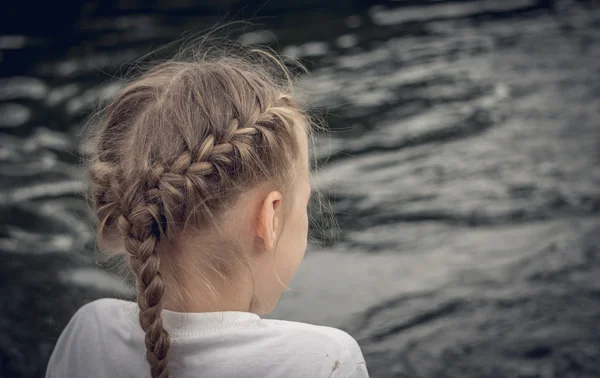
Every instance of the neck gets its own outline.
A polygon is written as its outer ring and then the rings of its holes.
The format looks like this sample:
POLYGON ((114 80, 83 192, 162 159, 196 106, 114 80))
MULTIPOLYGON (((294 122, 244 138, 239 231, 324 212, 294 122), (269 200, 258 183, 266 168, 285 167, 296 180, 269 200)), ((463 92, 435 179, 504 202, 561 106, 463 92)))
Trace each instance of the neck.
POLYGON ((207 312, 238 311, 247 312, 251 312, 253 295, 252 284, 246 277, 240 277, 228 279, 227 280, 210 278, 202 274, 201 277, 195 277, 191 280, 175 280, 183 284, 176 287, 172 285, 167 285, 167 290, 165 291, 164 308, 172 311, 196 313, 207 312))

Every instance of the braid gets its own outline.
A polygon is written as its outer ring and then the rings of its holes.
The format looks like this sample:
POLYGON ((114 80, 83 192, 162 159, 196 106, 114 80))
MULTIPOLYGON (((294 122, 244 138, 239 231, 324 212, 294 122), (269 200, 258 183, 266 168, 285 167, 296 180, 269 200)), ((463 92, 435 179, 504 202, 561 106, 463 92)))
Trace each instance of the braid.
POLYGON ((91 201, 97 205, 96 211, 100 222, 99 229, 102 229, 105 224, 112 218, 117 210, 118 204, 115 197, 112 192, 115 169, 111 164, 104 162, 98 162, 92 165, 91 165, 89 173, 90 179, 94 184, 91 201))
POLYGON ((153 378, 159 377, 164 378, 168 377, 167 360, 167 355, 170 345, 170 339, 168 334, 163 328, 161 313, 163 306, 163 296, 165 287, 160 270, 160 259, 156 250, 160 234, 157 230, 160 224, 159 210, 157 205, 138 203, 128 216, 122 215, 118 218, 117 225, 125 240, 125 246, 131 258, 131 266, 136 275, 137 299, 140 311, 139 320, 141 327, 145 331, 146 356, 151 368, 151 374, 153 378))
MULTIPOLYGON (((223 185, 223 180, 227 180, 231 172, 237 172, 245 167, 248 161, 258 160, 256 145, 257 141, 265 141, 273 143, 276 141, 270 130, 258 124, 252 127, 236 128, 239 123, 235 118, 230 123, 232 130, 220 143, 216 143, 215 138, 210 134, 195 152, 185 151, 175 159, 171 165, 158 164, 153 167, 147 183, 150 190, 160 197, 160 202, 164 211, 164 217, 167 221, 165 227, 183 220, 176 216, 185 212, 186 199, 195 197, 205 199, 201 202, 204 212, 199 214, 208 219, 212 219, 211 199, 221 199, 221 196, 211 195, 215 188, 223 185)), ((192 207, 194 203, 186 205, 192 207)))
MULTIPOLYGON (((160 65, 126 87, 108 108, 94 141, 96 150, 91 156, 89 170, 92 198, 98 220, 98 242, 102 247, 104 238, 118 233, 129 257, 130 267, 136 277, 139 323, 145 334, 146 357, 153 378, 168 378, 169 333, 163 328, 162 312, 167 288, 169 300, 177 295, 177 287, 170 282, 176 277, 176 257, 166 252, 165 245, 175 246, 188 221, 201 227, 216 225, 219 211, 237 198, 241 191, 266 180, 279 184, 290 181, 290 168, 298 154, 297 129, 299 124, 307 125, 304 114, 286 93, 289 88, 281 84, 260 66, 247 66, 245 61, 226 60, 188 63, 168 62, 160 65), (161 263, 167 265, 170 269, 161 269, 161 263)), ((226 272, 221 257, 215 259, 221 266, 212 268, 220 273, 226 272)))

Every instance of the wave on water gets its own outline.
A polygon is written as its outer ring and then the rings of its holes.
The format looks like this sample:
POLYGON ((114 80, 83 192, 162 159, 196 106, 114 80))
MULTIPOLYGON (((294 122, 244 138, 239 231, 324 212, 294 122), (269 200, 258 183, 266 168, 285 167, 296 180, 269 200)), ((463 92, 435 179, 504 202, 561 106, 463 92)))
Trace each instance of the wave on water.
MULTIPOLYGON (((266 43, 306 63, 312 71, 298 82, 310 105, 327 122, 330 135, 318 138, 314 154, 321 167, 314 175, 314 186, 331 201, 340 229, 328 224, 316 202, 311 210, 319 226, 310 230, 325 246, 312 245, 292 287, 306 290, 285 294, 275 314, 296 320, 342 326, 360 341, 372 377, 599 377, 600 313, 599 231, 600 191, 600 90, 594 78, 600 76, 600 14, 593 2, 564 0, 404 1, 342 9, 319 1, 319 22, 305 3, 288 6, 285 23, 266 18, 262 33, 251 25, 232 33, 245 44, 266 43)), ((77 142, 87 115, 121 88, 125 65, 177 36, 186 28, 212 25, 218 19, 187 2, 163 3, 158 11, 130 2, 127 9, 114 7, 112 2, 97 2, 69 26, 59 18, 45 20, 44 26, 56 21, 66 38, 43 35, 0 35, 0 273, 0 306, 6 310, 0 320, 0 376, 40 377, 60 331, 79 305, 104 296, 132 297, 132 285, 97 264, 92 219, 81 195, 85 186, 78 163, 87 150, 77 142)), ((264 6, 280 13, 275 1, 264 6)))

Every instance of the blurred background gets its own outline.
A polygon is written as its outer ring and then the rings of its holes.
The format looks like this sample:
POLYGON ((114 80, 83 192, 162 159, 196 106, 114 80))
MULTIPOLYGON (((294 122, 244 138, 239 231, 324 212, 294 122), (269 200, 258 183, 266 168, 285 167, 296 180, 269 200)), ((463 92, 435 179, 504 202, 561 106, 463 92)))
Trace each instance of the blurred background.
POLYGON ((291 287, 300 291, 285 293, 273 317, 341 327, 359 340, 372 377, 600 377, 600 3, 592 1, 532 0, 371 1, 367 0, 299 1, 92 0, 76 2, 11 2, 3 5, 0 20, 0 377, 41 377, 56 339, 77 307, 103 296, 131 298, 132 287, 95 262, 93 223, 80 194, 84 187, 78 162, 83 153, 76 139, 88 115, 118 90, 128 63, 191 30, 196 31, 234 20, 251 20, 223 31, 247 44, 265 44, 306 64, 312 73, 302 76, 298 85, 310 93, 311 105, 324 117, 331 131, 313 152, 324 165, 315 175, 315 186, 330 199, 340 227, 336 240, 323 233, 321 243, 313 243, 291 287))

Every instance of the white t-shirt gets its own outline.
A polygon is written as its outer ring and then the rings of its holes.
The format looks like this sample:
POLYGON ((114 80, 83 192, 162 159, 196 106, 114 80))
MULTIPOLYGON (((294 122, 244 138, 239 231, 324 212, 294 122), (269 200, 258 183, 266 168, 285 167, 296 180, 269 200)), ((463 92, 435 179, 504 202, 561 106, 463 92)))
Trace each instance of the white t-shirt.
MULTIPOLYGON (((187 377, 216 378, 240 377, 249 378, 294 377, 329 378, 368 378, 365 361, 357 343, 349 334, 337 329, 294 322, 264 319, 255 314, 244 312, 184 313, 163 310, 163 323, 171 338, 171 345, 168 358, 169 373, 172 378, 187 377)), ((148 377, 150 373, 145 354, 144 334, 138 322, 138 308, 136 303, 122 300, 105 298, 89 303, 78 310, 60 336, 50 359, 46 374, 46 378, 105 377, 111 378, 126 377, 148 377)))

